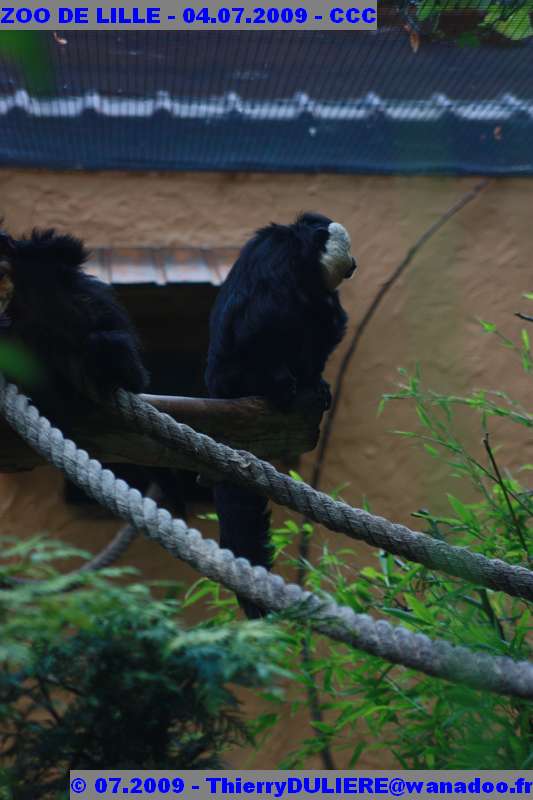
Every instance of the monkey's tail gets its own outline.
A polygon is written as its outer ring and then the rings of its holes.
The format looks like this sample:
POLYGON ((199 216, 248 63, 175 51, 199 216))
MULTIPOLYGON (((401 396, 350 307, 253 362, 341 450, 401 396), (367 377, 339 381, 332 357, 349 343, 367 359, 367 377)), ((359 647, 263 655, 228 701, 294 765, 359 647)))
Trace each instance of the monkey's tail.
MULTIPOLYGON (((214 486, 215 505, 219 520, 220 538, 220 546, 232 551, 236 557, 245 557, 254 566, 260 565, 270 570, 272 563, 272 553, 269 541, 270 513, 267 499, 249 490, 224 482, 214 486)), ((254 619, 264 616, 266 612, 249 600, 237 596, 240 605, 248 618, 254 619)))

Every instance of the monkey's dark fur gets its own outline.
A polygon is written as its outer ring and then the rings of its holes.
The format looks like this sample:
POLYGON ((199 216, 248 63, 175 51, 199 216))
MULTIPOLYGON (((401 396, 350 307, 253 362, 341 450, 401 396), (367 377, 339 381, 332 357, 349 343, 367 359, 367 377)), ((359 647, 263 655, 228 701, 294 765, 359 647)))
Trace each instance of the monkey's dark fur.
MULTIPOLYGON (((232 398, 259 395, 267 398, 274 407, 287 411, 297 393, 314 389, 325 394, 325 405, 329 404, 329 388, 321 377, 328 357, 344 336, 347 320, 336 291, 326 289, 321 271, 320 259, 328 239, 330 219, 317 214, 304 214, 292 225, 271 225, 262 229, 246 244, 219 292, 210 320, 210 341, 206 379, 209 395, 218 398, 232 398)), ((270 568, 271 558, 268 536, 270 516, 266 499, 249 491, 224 482, 215 486, 215 502, 220 524, 220 545, 254 564, 270 568)), ((239 602, 249 617, 259 617, 263 612, 251 602, 241 598, 239 602)))
POLYGON ((69 419, 74 411, 78 414, 96 402, 104 401, 119 387, 135 392, 142 392, 148 384, 148 375, 142 363, 137 338, 128 316, 115 297, 111 288, 82 270, 87 254, 81 242, 73 237, 56 235, 53 230, 35 231, 29 237, 17 240, 4 233, 0 234, 0 258, 7 267, 14 290, 13 298, 4 314, 0 334, 21 344, 39 364, 41 373, 38 383, 25 387, 40 411, 49 416, 58 424, 69 419))

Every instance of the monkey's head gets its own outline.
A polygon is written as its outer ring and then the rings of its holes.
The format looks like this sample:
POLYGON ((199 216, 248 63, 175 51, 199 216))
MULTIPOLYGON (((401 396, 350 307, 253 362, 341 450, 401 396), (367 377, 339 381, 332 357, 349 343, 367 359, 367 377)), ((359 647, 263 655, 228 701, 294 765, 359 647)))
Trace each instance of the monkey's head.
POLYGON ((350 236, 344 226, 322 215, 308 212, 301 215, 296 221, 294 228, 301 232, 305 232, 304 238, 307 245, 307 251, 306 259, 310 258, 314 260, 318 257, 318 264, 322 281, 328 291, 334 291, 343 281, 352 277, 357 268, 356 260, 352 257, 350 236))
POLYGON ((17 239, 0 230, 0 315, 5 314, 9 305, 15 315, 23 309, 46 303, 45 297, 56 292, 58 285, 67 285, 79 271, 87 255, 81 242, 73 237, 56 235, 53 230, 33 230, 30 236, 17 239))

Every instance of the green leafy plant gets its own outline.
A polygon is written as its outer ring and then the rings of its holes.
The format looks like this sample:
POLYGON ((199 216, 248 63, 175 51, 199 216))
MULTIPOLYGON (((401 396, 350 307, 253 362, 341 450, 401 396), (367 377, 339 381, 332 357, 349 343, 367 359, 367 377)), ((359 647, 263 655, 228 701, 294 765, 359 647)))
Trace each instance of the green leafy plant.
POLYGON ((533 36, 531 17, 533 10, 533 0, 407 0, 399 6, 406 23, 413 32, 436 39, 454 40, 460 45, 477 46, 485 40, 499 38, 503 41, 518 43, 533 36))
POLYGON ((26 385, 31 385, 38 382, 42 377, 42 370, 38 362, 27 349, 20 345, 12 342, 0 342, 0 370, 9 379, 16 381, 20 381, 26 385))
POLYGON ((0 33, 0 56, 14 63, 22 73, 25 87, 30 93, 38 95, 51 94, 54 89, 54 79, 51 52, 47 43, 51 37, 49 33, 34 31, 5 31, 0 33))
MULTIPOLYGON (((308 709, 311 729, 279 766, 283 768, 303 767, 326 745, 333 751, 338 767, 351 768, 375 751, 381 752, 382 764, 410 769, 470 769, 474 763, 479 769, 527 769, 533 762, 533 705, 528 702, 487 693, 433 678, 385 662, 311 633, 302 617, 296 622, 287 619, 286 627, 290 645, 284 662, 299 687, 290 707, 291 713, 308 709), (307 692, 312 682, 317 688, 322 719, 312 718, 307 692), (301 669, 300 658, 305 645, 308 656, 306 669, 301 669)), ((444 498, 449 510, 439 513, 426 508, 412 514, 426 534, 517 564, 528 565, 531 553, 531 521, 533 514, 533 493, 518 478, 530 475, 530 463, 514 474, 502 464, 490 422, 497 420, 532 428, 533 415, 501 391, 474 390, 468 396, 450 396, 426 389, 418 369, 413 375, 401 369, 401 387, 383 399, 380 412, 391 402, 409 402, 414 408, 418 425, 414 431, 395 431, 398 436, 421 445, 426 457, 447 464, 450 484, 444 498), (472 453, 461 440, 465 412, 471 428, 478 425, 483 446, 472 453), (455 424, 460 413, 462 425, 455 424)), ((306 523, 305 535, 310 538, 311 561, 308 565, 307 587, 359 612, 385 617, 410 629, 496 655, 522 659, 531 658, 531 614, 526 602, 430 570, 383 552, 376 552, 374 565, 357 568, 363 554, 339 537, 339 549, 316 543, 314 527, 306 523)), ((296 570, 293 545, 304 529, 290 519, 273 533, 278 562, 296 570)), ((522 330, 518 343, 502 335, 493 324, 482 322, 482 330, 497 337, 529 375, 532 368, 528 331, 522 330)), ((262 732, 266 735, 284 716, 280 709, 267 720, 262 732)))
POLYGON ((260 624, 201 626, 187 631, 178 621, 182 605, 176 598, 176 587, 168 586, 165 599, 155 599, 150 588, 136 582, 118 586, 113 578, 126 575, 123 569, 84 575, 85 586, 67 593, 75 578, 58 576, 53 563, 59 558, 68 558, 81 553, 42 538, 24 542, 3 540, 0 555, 0 582, 8 586, 14 567, 47 579, 44 585, 15 585, 0 591, 0 751, 1 757, 0 788, 15 798, 63 797, 68 770, 77 767, 196 769, 221 767, 223 750, 252 740, 252 733, 241 715, 233 686, 271 686, 285 673, 275 665, 282 647, 274 629, 260 624))
MULTIPOLYGON (((259 748, 286 723, 287 714, 308 712, 309 726, 278 766, 285 768, 305 767, 327 745, 340 768, 362 766, 369 754, 378 751, 382 765, 416 769, 527 769, 533 762, 533 704, 428 677, 315 635, 304 612, 277 616, 276 625, 234 623, 237 607, 233 594, 203 578, 178 602, 175 595, 156 601, 148 588, 135 583, 123 588, 113 584, 114 570, 86 578, 88 585, 75 593, 59 594, 73 579, 58 576, 49 559, 74 555, 72 551, 39 539, 6 547, 0 579, 10 580, 13 558, 35 577, 48 577, 47 594, 33 587, 14 587, 0 594, 0 655, 5 669, 0 684, 1 745, 14 761, 6 771, 6 785, 15 785, 23 771, 45 786, 50 766, 86 765, 198 767, 216 765, 226 743, 253 737, 259 748), (257 685, 267 705, 251 724, 244 726, 230 684, 257 685), (177 615, 185 606, 209 600, 213 613, 200 628, 188 632, 179 627, 177 615), (290 703, 274 679, 291 676, 290 703), (320 715, 309 706, 314 691, 320 715)), ((442 509, 421 509, 412 514, 426 534, 517 564, 530 565, 533 494, 526 482, 533 466, 527 463, 513 473, 504 464, 492 422, 533 428, 533 414, 502 391, 475 390, 464 396, 447 395, 426 389, 419 371, 400 370, 401 386, 383 398, 381 412, 393 401, 412 404, 418 425, 411 431, 395 431, 403 439, 420 445, 426 458, 447 464, 449 474, 442 509), (482 446, 471 450, 462 439, 465 413, 471 429, 478 425, 482 446)), ((290 519, 272 532, 277 564, 298 573, 297 542, 303 532, 310 544, 305 586, 359 612, 387 618, 413 630, 496 655, 531 659, 531 615, 526 602, 430 570, 381 551, 374 554, 375 562, 360 569, 362 551, 339 536, 338 547, 318 542, 314 525, 290 519)), ((480 328, 506 348, 529 377, 533 368, 527 327, 515 342, 483 320, 480 328)))

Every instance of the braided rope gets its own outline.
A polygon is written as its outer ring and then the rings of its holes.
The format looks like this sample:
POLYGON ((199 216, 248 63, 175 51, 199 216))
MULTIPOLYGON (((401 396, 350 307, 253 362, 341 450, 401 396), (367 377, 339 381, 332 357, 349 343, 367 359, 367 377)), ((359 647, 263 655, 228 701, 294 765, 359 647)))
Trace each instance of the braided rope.
POLYGON ((512 565, 498 559, 491 559, 462 547, 449 544, 338 501, 304 483, 279 472, 270 464, 245 451, 237 451, 176 421, 166 413, 162 413, 136 395, 120 390, 116 395, 115 406, 130 425, 167 445, 171 445, 194 458, 201 472, 221 475, 237 484, 250 488, 328 528, 423 565, 492 589, 503 591, 512 596, 533 600, 533 572, 522 566, 512 565))
POLYGON ((191 565, 204 575, 224 585, 269 610, 282 611, 298 605, 303 608, 314 629, 337 641, 344 642, 368 653, 422 672, 498 693, 533 699, 533 666, 527 662, 516 662, 506 657, 495 657, 453 645, 443 640, 434 640, 383 620, 378 621, 304 590, 294 584, 287 584, 279 575, 268 573, 263 567, 252 567, 246 559, 236 558, 227 550, 221 550, 214 541, 204 539, 197 530, 189 529, 182 520, 173 519, 170 513, 133 489, 69 440, 33 407, 28 399, 0 375, 0 411, 17 433, 44 458, 66 473, 69 478, 107 507, 163 546, 167 552, 191 565))

